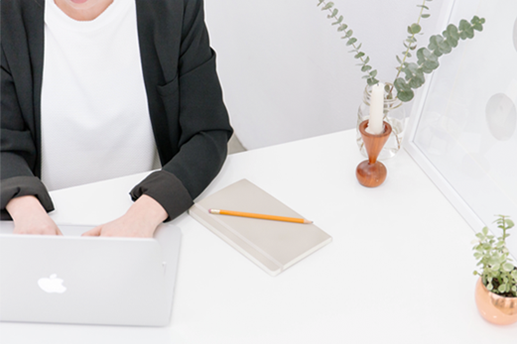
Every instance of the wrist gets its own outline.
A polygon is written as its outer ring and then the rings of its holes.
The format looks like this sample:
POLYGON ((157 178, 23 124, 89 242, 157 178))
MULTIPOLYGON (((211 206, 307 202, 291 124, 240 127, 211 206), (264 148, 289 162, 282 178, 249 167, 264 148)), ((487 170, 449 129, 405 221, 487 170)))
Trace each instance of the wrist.
POLYGON ((44 208, 36 197, 31 195, 26 195, 28 196, 23 196, 14 198, 9 201, 6 206, 6 211, 10 214, 14 221, 24 216, 24 214, 30 213, 31 214, 47 214, 44 208))
POLYGON ((128 211, 128 214, 140 217, 147 223, 152 224, 155 228, 169 217, 164 208, 155 200, 151 197, 144 194, 138 198, 128 211))

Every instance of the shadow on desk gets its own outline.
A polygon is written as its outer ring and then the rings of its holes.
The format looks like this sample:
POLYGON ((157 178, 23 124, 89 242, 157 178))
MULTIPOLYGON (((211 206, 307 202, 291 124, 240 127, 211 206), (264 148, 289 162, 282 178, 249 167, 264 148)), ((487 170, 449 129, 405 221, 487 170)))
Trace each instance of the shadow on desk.
POLYGON ((0 325, 0 343, 5 344, 27 344, 31 343, 46 344, 89 344, 93 343, 98 344, 107 344, 122 343, 126 344, 141 343, 166 344, 172 343, 171 327, 141 327, 70 325, 1 322, 0 325))

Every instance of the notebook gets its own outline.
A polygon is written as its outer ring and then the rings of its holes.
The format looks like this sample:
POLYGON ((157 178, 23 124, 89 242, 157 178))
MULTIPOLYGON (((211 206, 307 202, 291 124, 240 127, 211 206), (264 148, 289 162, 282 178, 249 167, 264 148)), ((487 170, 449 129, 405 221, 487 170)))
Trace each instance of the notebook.
POLYGON ((13 222, 1 221, 0 226, 0 321, 59 323, 143 326, 168 326, 170 320, 181 239, 181 229, 169 224, 161 224, 152 238, 80 237, 93 226, 72 226, 58 225, 64 236, 12 234, 13 222))
POLYGON ((290 217, 303 218, 302 216, 263 190, 246 179, 243 179, 195 203, 189 210, 190 215, 272 276, 275 276, 286 269, 332 241, 330 236, 314 224, 304 224, 231 216, 224 215, 210 214, 208 209, 221 209, 290 217))

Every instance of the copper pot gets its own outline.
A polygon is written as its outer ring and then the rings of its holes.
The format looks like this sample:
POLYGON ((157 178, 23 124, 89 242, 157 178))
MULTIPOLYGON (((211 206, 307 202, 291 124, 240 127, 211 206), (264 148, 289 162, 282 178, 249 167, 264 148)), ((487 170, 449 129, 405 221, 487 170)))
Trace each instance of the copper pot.
POLYGON ((483 284, 480 277, 476 285, 475 298, 478 309, 483 318, 494 324, 501 325, 508 325, 517 322, 517 297, 504 297, 489 291, 483 284))

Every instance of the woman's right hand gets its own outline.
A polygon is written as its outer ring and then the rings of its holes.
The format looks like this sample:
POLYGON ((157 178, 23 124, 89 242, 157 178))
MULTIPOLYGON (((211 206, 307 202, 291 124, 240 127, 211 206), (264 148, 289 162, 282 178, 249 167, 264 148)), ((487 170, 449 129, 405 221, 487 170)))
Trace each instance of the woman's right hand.
POLYGON ((54 222, 49 216, 39 201, 35 196, 22 196, 11 199, 7 205, 6 209, 14 220, 14 234, 31 234, 54 235, 62 235, 62 233, 54 222))

